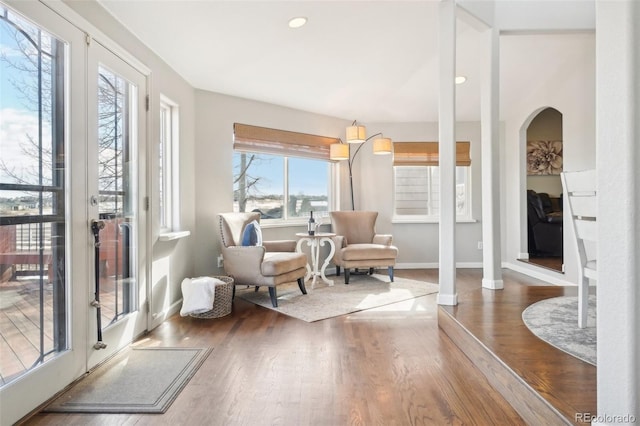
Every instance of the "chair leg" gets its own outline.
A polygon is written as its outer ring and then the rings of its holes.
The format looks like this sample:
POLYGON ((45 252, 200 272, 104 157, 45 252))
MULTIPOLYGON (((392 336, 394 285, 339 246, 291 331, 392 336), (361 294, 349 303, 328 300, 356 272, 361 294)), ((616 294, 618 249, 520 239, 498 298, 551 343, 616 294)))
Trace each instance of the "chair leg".
POLYGON ((336 276, 340 276, 340 270, 341 270, 340 266, 336 265, 336 276))
POLYGON ((345 284, 349 284, 350 272, 350 268, 344 268, 345 284))
POLYGON ((588 303, 589 287, 589 278, 583 276, 579 283, 578 290, 578 324, 579 328, 585 328, 587 324, 588 303))
POLYGON ((273 308, 278 307, 276 287, 268 287, 270 297, 272 304, 273 308))
POLYGON ((307 291, 304 282, 304 278, 298 278, 297 282, 300 289, 303 294, 307 294, 307 291))
POLYGON ((390 280, 390 282, 394 282, 394 270, 393 266, 389 266, 388 269, 388 273, 390 280))

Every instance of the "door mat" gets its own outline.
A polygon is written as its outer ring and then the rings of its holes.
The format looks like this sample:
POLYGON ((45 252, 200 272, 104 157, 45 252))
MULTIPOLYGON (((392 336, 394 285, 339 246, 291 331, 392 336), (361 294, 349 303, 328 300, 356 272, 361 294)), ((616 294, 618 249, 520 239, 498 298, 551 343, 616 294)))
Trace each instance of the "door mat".
POLYGON ((45 408, 45 412, 112 413, 164 413, 211 352, 212 348, 174 348, 133 348, 124 351, 94 370, 45 408))

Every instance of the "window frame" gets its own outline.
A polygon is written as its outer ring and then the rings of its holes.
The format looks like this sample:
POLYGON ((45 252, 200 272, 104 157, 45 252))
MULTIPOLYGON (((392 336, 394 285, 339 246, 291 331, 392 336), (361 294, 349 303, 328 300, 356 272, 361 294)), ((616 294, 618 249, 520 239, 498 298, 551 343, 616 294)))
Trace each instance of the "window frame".
MULTIPOLYGON (((393 206, 392 223, 440 223, 440 213, 434 214, 397 214, 396 194, 397 172, 398 168, 412 167, 417 168, 426 168, 430 174, 432 169, 440 166, 412 165, 414 166, 402 165, 393 166, 393 206)), ((456 214, 456 223, 474 222, 472 205, 473 201, 472 192, 472 174, 471 165, 467 166, 456 166, 456 169, 461 168, 466 168, 466 173, 464 179, 464 183, 466 190, 465 212, 461 214, 456 214)), ((429 190, 430 197, 433 189, 430 185, 429 190)), ((439 195, 439 184, 437 187, 439 195)), ((428 204, 426 209, 429 210, 428 204)))
MULTIPOLYGON (((283 159, 283 208, 282 218, 262 219, 265 224, 273 226, 287 226, 291 224, 307 223, 308 217, 301 216, 294 218, 289 218, 288 214, 289 190, 289 159, 296 158, 309 160, 322 161, 327 164, 327 211, 333 210, 338 205, 337 201, 339 172, 336 162, 330 159, 330 146, 341 141, 336 138, 292 131, 276 129, 240 123, 233 123, 233 154, 241 152, 260 155, 264 154, 278 157, 283 159)), ((236 176, 234 172, 234 182, 236 176)), ((235 191, 234 186, 231 191, 235 191)))
POLYGON ((160 130, 158 148, 158 182, 158 210, 157 210, 160 233, 176 231, 179 226, 179 188, 178 175, 179 113, 179 105, 161 93, 159 109, 160 130))
MULTIPOLYGON (((283 188, 282 192, 283 196, 283 218, 265 218, 260 220, 262 226, 272 227, 306 224, 309 216, 289 217, 288 209, 284 208, 287 204, 289 199, 289 160, 293 158, 325 162, 327 167, 327 213, 335 209, 336 203, 336 195, 335 184, 338 180, 337 174, 339 169, 335 161, 303 156, 283 155, 272 153, 259 152, 233 149, 233 155, 243 152, 248 154, 267 155, 282 158, 283 176, 282 182, 283 188)), ((236 189, 232 187, 232 192, 236 189)))

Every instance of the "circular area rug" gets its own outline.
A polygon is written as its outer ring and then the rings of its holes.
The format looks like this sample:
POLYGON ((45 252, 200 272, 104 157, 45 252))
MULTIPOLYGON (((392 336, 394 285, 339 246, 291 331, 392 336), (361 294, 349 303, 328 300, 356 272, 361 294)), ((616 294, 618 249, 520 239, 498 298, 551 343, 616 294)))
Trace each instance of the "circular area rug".
POLYGON ((589 301, 587 323, 586 328, 579 328, 577 322, 578 302, 577 297, 571 297, 565 296, 542 300, 531 305, 523 311, 522 316, 524 323, 536 336, 557 348, 585 362, 596 365, 596 297, 590 294, 589 301))

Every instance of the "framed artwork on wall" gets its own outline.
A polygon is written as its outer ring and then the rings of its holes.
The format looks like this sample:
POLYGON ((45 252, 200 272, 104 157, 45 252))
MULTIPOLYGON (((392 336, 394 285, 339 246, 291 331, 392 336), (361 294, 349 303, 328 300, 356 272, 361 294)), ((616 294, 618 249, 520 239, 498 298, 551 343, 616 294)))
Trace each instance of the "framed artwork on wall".
POLYGON ((537 140, 535 141, 527 141, 527 175, 559 175, 563 169, 563 149, 561 140, 537 140))

